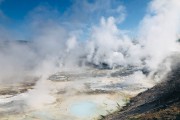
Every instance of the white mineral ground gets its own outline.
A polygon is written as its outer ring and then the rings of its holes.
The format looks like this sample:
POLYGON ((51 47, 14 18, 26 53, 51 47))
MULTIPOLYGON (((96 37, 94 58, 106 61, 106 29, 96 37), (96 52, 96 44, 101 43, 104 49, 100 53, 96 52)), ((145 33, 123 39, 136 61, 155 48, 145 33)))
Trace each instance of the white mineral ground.
MULTIPOLYGON (((136 82, 131 82, 133 75, 131 75, 124 77, 117 76, 115 77, 110 76, 109 74, 117 70, 101 70, 87 69, 82 71, 77 72, 76 70, 67 70, 59 72, 52 76, 47 79, 42 78, 37 81, 36 85, 31 88, 27 88, 28 90, 25 92, 21 92, 14 94, 9 95, 7 94, 0 95, 0 119, 3 120, 50 120, 92 120, 97 118, 101 115, 105 115, 114 111, 118 109, 128 102, 129 98, 153 86, 153 84, 149 80, 145 80, 136 82)), ((28 87, 25 85, 19 85, 13 88, 14 89, 20 89, 28 87)), ((7 86, 3 85, 0 90, 6 89, 12 89, 12 88, 7 86)))

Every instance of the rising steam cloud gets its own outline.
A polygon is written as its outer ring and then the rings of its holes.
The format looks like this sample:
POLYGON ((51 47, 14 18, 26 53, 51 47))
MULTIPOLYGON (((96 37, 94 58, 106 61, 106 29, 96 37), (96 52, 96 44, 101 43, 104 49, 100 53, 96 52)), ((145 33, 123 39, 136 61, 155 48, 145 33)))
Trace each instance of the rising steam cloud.
MULTIPOLYGON (((27 35, 30 40, 26 43, 14 41, 11 40, 18 37, 10 33, 13 32, 2 26, 0 26, 1 33, 0 62, 0 81, 8 83, 26 80, 25 77, 30 76, 37 76, 46 79, 51 74, 65 68, 74 68, 86 66, 88 63, 99 66, 105 63, 111 68, 121 66, 125 67, 130 66, 140 66, 145 67, 150 70, 152 76, 156 72, 157 72, 162 62, 173 53, 180 52, 180 47, 177 41, 180 30, 180 4, 179 0, 153 0, 149 3, 146 15, 145 15, 138 26, 138 32, 136 32, 137 36, 132 40, 127 31, 118 27, 125 19, 127 13, 126 12, 125 7, 120 4, 117 7, 116 2, 107 1, 104 8, 101 4, 104 0, 100 0, 93 3, 84 0, 82 3, 76 1, 71 8, 66 11, 64 15, 58 17, 58 11, 51 8, 48 9, 43 6, 39 6, 32 11, 27 17, 28 20, 21 26, 26 26, 26 31, 28 27, 28 32, 31 36, 27 35), (75 13, 73 15, 69 15, 70 11, 75 13), (103 10, 103 15, 95 14, 98 13, 102 13, 103 10), (65 15, 67 19, 64 19, 65 15)), ((169 63, 164 63, 168 72, 169 63)))

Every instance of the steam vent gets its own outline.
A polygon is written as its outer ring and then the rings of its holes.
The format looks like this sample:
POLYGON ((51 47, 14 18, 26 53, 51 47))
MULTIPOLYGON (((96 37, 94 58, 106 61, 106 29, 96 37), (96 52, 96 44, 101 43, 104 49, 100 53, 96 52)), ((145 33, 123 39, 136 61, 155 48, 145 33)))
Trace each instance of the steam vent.
POLYGON ((80 0, 0 0, 0 120, 180 120, 180 0, 80 0))

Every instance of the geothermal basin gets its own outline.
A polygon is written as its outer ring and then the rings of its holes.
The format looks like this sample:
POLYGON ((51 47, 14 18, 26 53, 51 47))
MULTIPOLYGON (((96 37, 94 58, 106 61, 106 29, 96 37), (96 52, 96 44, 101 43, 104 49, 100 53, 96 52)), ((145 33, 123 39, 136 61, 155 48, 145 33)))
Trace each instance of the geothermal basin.
POLYGON ((69 69, 63 70, 48 76, 49 77, 43 77, 36 80, 29 81, 22 83, 18 83, 11 85, 7 84, 0 87, 0 119, 3 120, 65 120, 93 120, 101 117, 101 115, 105 115, 113 112, 120 108, 128 102, 129 98, 153 86, 152 81, 148 80, 144 80, 143 74, 139 71, 134 70, 132 73, 127 70, 123 70, 117 69, 111 70, 109 69, 107 70, 91 68, 85 68, 82 70, 75 70, 69 69), (144 82, 140 81, 143 80, 144 82))

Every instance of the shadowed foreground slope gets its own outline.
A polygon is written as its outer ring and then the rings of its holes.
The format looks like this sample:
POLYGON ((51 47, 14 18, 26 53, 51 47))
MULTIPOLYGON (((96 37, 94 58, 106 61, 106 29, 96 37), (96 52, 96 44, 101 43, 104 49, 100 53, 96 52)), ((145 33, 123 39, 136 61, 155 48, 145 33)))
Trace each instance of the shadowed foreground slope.
POLYGON ((171 73, 168 74, 168 75, 163 82, 146 91, 139 94, 135 97, 131 99, 129 103, 119 111, 116 112, 106 116, 107 117, 103 117, 104 120, 180 120, 180 65, 178 64, 176 69, 173 69, 171 73))

